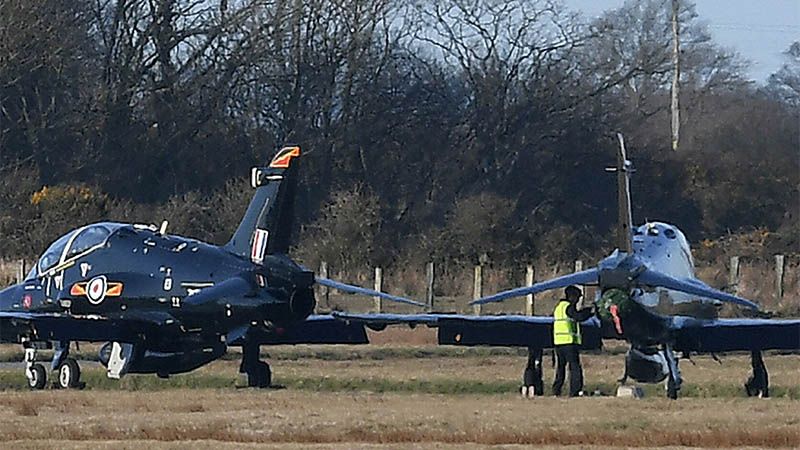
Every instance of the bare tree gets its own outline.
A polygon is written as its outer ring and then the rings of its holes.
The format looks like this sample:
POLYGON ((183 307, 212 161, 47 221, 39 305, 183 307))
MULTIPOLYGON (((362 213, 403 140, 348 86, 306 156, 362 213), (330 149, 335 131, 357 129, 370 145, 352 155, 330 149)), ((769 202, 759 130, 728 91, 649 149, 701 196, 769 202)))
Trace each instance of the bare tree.
POLYGON ((794 41, 785 52, 785 63, 778 71, 770 76, 768 82, 767 91, 779 98, 788 105, 794 108, 800 108, 800 41, 794 41))

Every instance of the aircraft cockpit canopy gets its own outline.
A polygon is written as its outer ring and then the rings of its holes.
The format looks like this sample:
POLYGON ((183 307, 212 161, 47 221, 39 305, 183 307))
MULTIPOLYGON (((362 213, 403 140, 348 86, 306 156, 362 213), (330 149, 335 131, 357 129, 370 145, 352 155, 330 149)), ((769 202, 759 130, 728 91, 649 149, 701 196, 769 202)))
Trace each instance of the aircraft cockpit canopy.
POLYGON ((64 249, 74 233, 74 231, 61 237, 53 243, 48 248, 40 259, 38 263, 39 272, 42 273, 54 266, 60 261, 64 249))
MULTIPOLYGON (((59 264, 64 262, 72 258, 86 254, 104 245, 108 237, 115 231, 125 225, 116 223, 106 222, 86 226, 72 231, 61 237, 50 245, 38 262, 37 266, 39 275, 43 273, 59 264)), ((33 269, 29 277, 34 273, 33 269)))

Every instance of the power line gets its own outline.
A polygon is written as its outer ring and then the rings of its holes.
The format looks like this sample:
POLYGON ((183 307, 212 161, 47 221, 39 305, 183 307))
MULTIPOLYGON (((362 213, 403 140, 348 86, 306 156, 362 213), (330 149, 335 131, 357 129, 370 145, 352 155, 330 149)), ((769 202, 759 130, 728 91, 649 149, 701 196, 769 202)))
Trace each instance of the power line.
POLYGON ((709 23, 708 28, 738 30, 755 32, 788 34, 797 33, 800 39, 800 26, 786 25, 751 24, 737 23, 732 22, 728 23, 709 23))

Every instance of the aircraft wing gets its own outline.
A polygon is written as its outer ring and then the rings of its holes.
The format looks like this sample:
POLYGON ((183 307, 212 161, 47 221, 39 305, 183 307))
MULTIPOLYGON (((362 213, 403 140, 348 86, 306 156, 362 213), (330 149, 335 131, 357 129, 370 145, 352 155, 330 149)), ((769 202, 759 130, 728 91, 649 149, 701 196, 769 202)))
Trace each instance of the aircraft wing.
MULTIPOLYGON (((405 324, 411 326, 424 325, 437 328, 438 343, 444 345, 480 346, 478 345, 521 347, 553 348, 552 331, 553 318, 548 316, 507 315, 487 316, 480 316, 449 314, 356 314, 335 312, 333 316, 340 320, 350 323, 359 323, 378 331, 389 325, 405 324)), ((597 349, 601 347, 601 332, 599 319, 592 318, 582 323, 583 349, 597 349)))
MULTIPOLYGON (((260 328, 253 328, 247 331, 247 339, 256 341, 262 345, 325 344, 365 344, 369 343, 367 335, 363 324, 359 323, 342 321, 331 315, 311 315, 305 320, 292 325, 267 331, 260 328)), ((243 344, 244 333, 240 333, 236 339, 229 339, 229 345, 238 346, 243 344)))
POLYGON ((394 302, 407 304, 420 307, 426 307, 426 304, 402 297, 396 296, 382 292, 344 283, 326 278, 320 277, 316 277, 315 280, 318 284, 334 289, 353 294, 378 297, 394 302))
POLYGON ((178 327, 177 321, 168 313, 151 311, 153 312, 132 312, 115 316, 73 315, 57 313, 0 312, 0 339, 4 342, 17 342, 20 336, 32 337, 38 340, 61 340, 99 342, 105 341, 134 342, 140 339, 142 335, 158 332, 163 333, 178 327))
POLYGON ((598 279, 598 271, 595 267, 586 270, 562 276, 528 286, 505 291, 473 301, 471 304, 482 304, 502 301, 511 298, 518 297, 564 287, 575 284, 580 285, 584 285, 597 283, 598 279))
POLYGON ((755 350, 800 350, 800 319, 725 319, 705 320, 675 315, 672 319, 671 327, 676 340, 675 349, 681 351, 704 352, 750 351, 755 350))
POLYGON ((758 309, 758 305, 746 299, 717 290, 696 279, 686 280, 679 279, 651 269, 647 269, 637 276, 637 280, 643 284, 654 286, 658 286, 699 296, 700 297, 733 303, 754 309, 758 309))

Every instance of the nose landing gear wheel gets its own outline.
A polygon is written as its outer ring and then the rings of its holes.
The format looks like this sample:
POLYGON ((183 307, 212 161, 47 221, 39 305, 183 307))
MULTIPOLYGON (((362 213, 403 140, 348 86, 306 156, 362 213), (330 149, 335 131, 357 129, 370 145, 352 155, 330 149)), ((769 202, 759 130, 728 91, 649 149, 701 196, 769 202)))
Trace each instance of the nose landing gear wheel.
POLYGON ((58 367, 58 387, 64 389, 69 389, 82 388, 83 384, 80 380, 81 375, 79 366, 76 360, 68 358, 58 367))
POLYGON ((28 384, 31 389, 40 390, 44 388, 46 384, 47 378, 47 372, 42 364, 36 363, 31 366, 26 374, 28 384))

